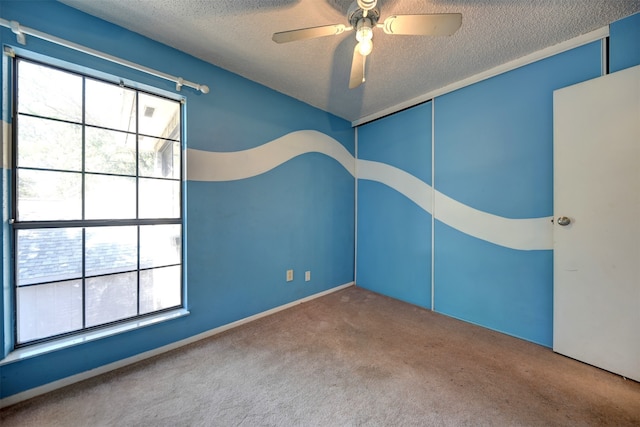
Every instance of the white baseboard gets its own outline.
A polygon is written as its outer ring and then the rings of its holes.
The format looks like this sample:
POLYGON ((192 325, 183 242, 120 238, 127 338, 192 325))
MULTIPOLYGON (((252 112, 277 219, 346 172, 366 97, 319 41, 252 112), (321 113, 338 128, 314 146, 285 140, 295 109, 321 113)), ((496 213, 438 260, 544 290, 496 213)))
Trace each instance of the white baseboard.
POLYGON ((350 282, 271 309, 239 320, 164 346, 123 359, 77 374, 12 395, 0 400, 0 409, 58 389, 108 372, 184 346, 221 333, 234 328, 276 313, 292 307, 355 285, 355 282, 350 282))

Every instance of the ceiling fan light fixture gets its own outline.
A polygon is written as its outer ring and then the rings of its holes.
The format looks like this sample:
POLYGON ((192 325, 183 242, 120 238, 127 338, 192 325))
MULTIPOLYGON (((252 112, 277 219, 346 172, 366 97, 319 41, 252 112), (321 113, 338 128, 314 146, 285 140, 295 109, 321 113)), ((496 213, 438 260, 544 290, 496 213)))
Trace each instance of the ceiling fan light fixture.
POLYGON ((370 54, 372 52, 373 46, 372 40, 366 39, 358 43, 358 51, 362 56, 366 56, 370 54))
POLYGON ((367 18, 363 18, 358 21, 357 25, 356 34, 356 38, 358 42, 362 42, 366 40, 370 41, 373 37, 373 33, 372 24, 371 20, 367 18))

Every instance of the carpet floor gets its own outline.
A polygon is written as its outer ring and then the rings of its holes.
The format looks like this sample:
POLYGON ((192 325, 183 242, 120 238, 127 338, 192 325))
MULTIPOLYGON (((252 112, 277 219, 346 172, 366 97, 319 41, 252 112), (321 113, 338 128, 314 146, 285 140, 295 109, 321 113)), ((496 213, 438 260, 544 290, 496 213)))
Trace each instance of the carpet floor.
POLYGON ((1 426, 404 426, 640 426, 640 384, 554 353, 549 349, 441 315, 355 287, 351 287, 242 326, 216 336, 3 409, 0 413, 1 426))

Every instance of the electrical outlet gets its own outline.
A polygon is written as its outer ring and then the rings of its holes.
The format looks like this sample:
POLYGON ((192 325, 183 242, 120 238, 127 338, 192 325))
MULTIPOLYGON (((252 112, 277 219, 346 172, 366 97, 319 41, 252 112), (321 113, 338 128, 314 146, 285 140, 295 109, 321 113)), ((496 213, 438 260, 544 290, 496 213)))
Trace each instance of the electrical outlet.
POLYGON ((307 282, 311 280, 311 273, 310 271, 306 271, 305 274, 305 281, 307 281, 307 282))
POLYGON ((293 281, 293 270, 291 269, 286 271, 286 281, 289 282, 293 281))

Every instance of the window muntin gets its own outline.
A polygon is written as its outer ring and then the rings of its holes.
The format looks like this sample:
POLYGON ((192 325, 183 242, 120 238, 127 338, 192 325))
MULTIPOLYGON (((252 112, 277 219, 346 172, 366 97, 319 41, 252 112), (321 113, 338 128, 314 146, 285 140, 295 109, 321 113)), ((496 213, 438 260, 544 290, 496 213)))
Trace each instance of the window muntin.
POLYGON ((14 194, 16 346, 26 345, 182 306, 182 298, 181 107, 181 102, 19 58, 15 67, 15 143, 14 194))

